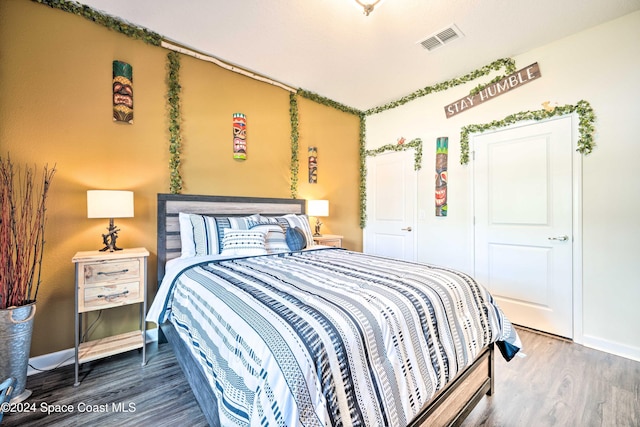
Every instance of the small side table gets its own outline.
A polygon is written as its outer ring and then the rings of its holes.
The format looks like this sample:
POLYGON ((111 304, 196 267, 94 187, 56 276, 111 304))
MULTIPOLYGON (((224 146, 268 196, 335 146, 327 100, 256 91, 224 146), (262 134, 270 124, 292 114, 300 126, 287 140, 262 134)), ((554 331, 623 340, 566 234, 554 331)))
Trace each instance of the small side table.
POLYGON ((133 248, 113 252, 85 251, 76 253, 72 260, 75 264, 75 279, 76 283, 75 302, 75 387, 80 384, 78 378, 79 364, 131 350, 142 348, 142 365, 146 365, 146 326, 145 317, 147 301, 147 259, 150 253, 144 248, 133 248), (86 342, 80 342, 83 313, 137 303, 140 304, 140 329, 135 331, 86 342))
POLYGON ((330 246, 338 248, 342 248, 342 243, 343 235, 333 235, 325 234, 318 236, 313 236, 314 242, 319 245, 330 246))

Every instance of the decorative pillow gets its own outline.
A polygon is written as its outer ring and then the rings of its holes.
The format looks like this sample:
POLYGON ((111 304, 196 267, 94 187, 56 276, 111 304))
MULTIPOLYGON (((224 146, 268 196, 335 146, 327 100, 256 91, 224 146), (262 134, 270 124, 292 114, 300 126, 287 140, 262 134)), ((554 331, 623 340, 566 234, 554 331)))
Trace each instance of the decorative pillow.
MULTIPOLYGON (((194 256, 213 255, 222 253, 224 233, 226 229, 248 230, 251 221, 250 217, 214 217, 197 214, 188 214, 189 221, 191 225, 191 233, 194 249, 194 256)), ((185 239, 188 238, 188 233, 185 233, 185 239)), ((181 233, 181 240, 183 239, 181 233)))
POLYGON ((306 247, 310 247, 315 245, 313 238, 313 236, 307 215, 301 214, 298 215, 294 214, 287 214, 282 217, 288 222, 290 227, 297 227, 301 229, 305 236, 306 242, 306 247))
POLYGON ((300 251, 306 247, 306 239, 304 233, 300 228, 296 227, 288 227, 286 233, 286 242, 290 251, 300 251))
POLYGON ((259 231, 265 234, 265 245, 267 253, 289 252, 289 248, 286 241, 284 230, 279 224, 257 223, 251 221, 249 222, 251 231, 259 231))
POLYGON ((249 220, 249 228, 250 228, 258 224, 277 224, 281 226, 286 236, 286 234, 289 228, 297 227, 303 233, 305 240, 304 247, 314 246, 315 244, 307 215, 303 214, 288 214, 281 216, 264 216, 259 214, 255 214, 245 218, 249 220))
POLYGON ((224 232, 222 255, 243 256, 248 256, 263 255, 267 254, 265 243, 265 234, 259 231, 227 229, 224 232))

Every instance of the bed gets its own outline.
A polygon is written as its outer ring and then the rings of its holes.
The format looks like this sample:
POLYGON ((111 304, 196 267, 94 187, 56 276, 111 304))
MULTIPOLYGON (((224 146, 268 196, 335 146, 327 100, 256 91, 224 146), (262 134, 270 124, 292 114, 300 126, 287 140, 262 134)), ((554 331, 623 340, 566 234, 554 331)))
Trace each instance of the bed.
POLYGON ((308 242, 310 230, 303 230, 305 200, 293 199, 158 194, 158 292, 146 320, 160 324, 159 340, 170 344, 210 425, 319 425, 408 426, 459 425, 483 396, 493 392, 494 344, 508 361, 520 348, 520 339, 489 294, 469 277, 453 270, 366 255, 341 249, 312 246, 296 247, 302 234, 308 242), (275 253, 258 252, 233 249, 234 238, 257 239, 259 230, 265 238, 274 230, 275 253), (194 221, 208 221, 220 231, 218 239, 202 232, 199 222, 188 223, 186 217, 194 221), (428 288, 415 281, 440 282, 428 288), (282 250, 282 235, 289 245, 282 250))

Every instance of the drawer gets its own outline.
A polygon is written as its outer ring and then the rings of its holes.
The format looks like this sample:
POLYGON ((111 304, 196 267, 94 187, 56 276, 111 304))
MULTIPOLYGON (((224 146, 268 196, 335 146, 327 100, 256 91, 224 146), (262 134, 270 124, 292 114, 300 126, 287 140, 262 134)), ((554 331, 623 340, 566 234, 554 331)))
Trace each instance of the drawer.
POLYGON ((341 247, 341 239, 325 239, 327 240, 322 240, 320 243, 321 245, 334 247, 339 248, 341 247))
POLYGON ((95 263, 88 263, 84 265, 84 283, 88 285, 98 283, 125 280, 134 280, 140 278, 141 264, 140 259, 126 259, 128 260, 123 260, 95 263))
POLYGON ((83 296, 79 310, 80 312, 100 308, 106 308, 123 305, 142 302, 143 300, 143 294, 140 281, 136 281, 109 285, 97 286, 89 287, 84 289, 83 296))

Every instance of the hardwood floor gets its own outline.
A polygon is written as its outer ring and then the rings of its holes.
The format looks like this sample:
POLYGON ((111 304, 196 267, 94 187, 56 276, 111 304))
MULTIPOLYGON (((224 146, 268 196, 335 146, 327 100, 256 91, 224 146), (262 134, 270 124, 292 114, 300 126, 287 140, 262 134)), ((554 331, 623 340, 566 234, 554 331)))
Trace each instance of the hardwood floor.
POLYGON ((32 391, 32 396, 25 402, 34 405, 34 411, 6 414, 1 426, 90 426, 95 427, 120 425, 125 426, 203 426, 207 424, 169 345, 158 345, 154 343, 147 346, 147 365, 142 368, 140 352, 136 350, 81 365, 79 387, 74 387, 74 365, 65 366, 49 372, 28 376, 26 388, 32 391), (63 409, 63 405, 70 405, 74 412, 47 414, 47 410, 63 409))
POLYGON ((484 398, 464 422, 462 426, 512 426, 525 427, 562 426, 591 427, 600 426, 623 427, 640 427, 640 363, 624 358, 584 347, 568 341, 518 328, 526 358, 517 357, 508 363, 498 354, 495 363, 495 391, 493 396, 484 398))
MULTIPOLYGON (((640 426, 640 363, 583 347, 570 342, 520 329, 525 358, 516 358, 507 364, 497 353, 495 391, 493 396, 484 398, 463 424, 463 426, 581 426, 640 426)), ((81 367, 81 386, 73 388, 73 364, 53 371, 30 376, 26 387, 34 392, 27 402, 35 407, 35 412, 13 413, 4 416, 2 426, 110 426, 114 425, 193 426, 207 425, 204 418, 168 345, 150 344, 148 348, 148 365, 141 368, 139 352, 135 351, 86 364, 81 367), (71 404, 72 413, 45 413, 41 409, 58 409, 71 404)))

